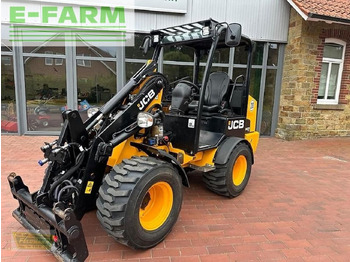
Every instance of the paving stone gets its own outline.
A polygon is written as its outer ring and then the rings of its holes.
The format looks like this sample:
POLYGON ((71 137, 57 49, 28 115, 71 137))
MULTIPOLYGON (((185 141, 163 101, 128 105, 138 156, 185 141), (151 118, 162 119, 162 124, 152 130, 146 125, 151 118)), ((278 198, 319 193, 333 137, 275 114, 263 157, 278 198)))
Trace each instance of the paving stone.
MULTIPOLYGON (((153 249, 144 251, 133 250, 115 242, 100 226, 94 211, 87 213, 82 220, 85 235, 90 253, 87 261, 156 261, 268 261, 272 260, 285 261, 347 261, 350 256, 350 211, 349 207, 350 191, 350 138, 335 138, 301 141, 285 141, 274 138, 262 138, 259 145, 249 184, 241 196, 231 199, 218 196, 207 190, 202 182, 200 173, 191 173, 189 177, 191 188, 184 188, 184 204, 178 220, 173 230, 165 240, 153 249)), ((26 232, 10 213, 18 206, 10 192, 6 176, 13 171, 22 176, 31 191, 38 189, 42 182, 44 167, 38 166, 37 161, 43 157, 40 148, 44 141, 51 141, 55 137, 25 136, 2 136, 1 195, 1 244, 3 261, 56 261, 46 250, 17 250, 12 240, 12 232, 26 232)))

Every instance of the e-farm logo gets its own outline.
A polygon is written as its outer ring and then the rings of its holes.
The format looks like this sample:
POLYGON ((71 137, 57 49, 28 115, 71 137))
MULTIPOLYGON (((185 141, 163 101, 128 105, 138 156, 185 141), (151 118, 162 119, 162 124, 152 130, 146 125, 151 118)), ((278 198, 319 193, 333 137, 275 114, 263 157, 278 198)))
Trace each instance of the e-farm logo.
POLYGON ((43 6, 40 13, 39 11, 26 12, 26 6, 11 6, 10 9, 10 23, 26 23, 26 17, 31 18, 40 18, 42 24, 49 24, 49 19, 58 19, 58 23, 63 25, 86 24, 84 23, 97 24, 97 23, 104 24, 113 24, 117 22, 117 19, 119 19, 119 23, 125 23, 125 16, 124 7, 117 7, 113 9, 113 11, 111 7, 101 7, 100 10, 95 7, 79 7, 78 13, 76 13, 77 10, 70 6, 65 6, 60 10, 54 6, 43 6))
POLYGON ((45 38, 49 38, 51 42, 80 41, 83 39, 89 42, 126 42, 126 22, 125 8, 122 6, 115 7, 69 6, 37 6, 34 11, 32 7, 27 9, 26 6, 10 6, 9 10, 11 27, 10 28, 10 41, 15 42, 21 41, 26 42, 42 42, 45 38))

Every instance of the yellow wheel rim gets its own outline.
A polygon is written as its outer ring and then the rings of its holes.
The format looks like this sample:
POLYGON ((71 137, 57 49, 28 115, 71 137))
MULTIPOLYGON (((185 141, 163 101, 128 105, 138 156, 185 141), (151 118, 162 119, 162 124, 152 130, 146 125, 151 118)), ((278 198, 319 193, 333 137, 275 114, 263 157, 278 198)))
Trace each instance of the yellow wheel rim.
POLYGON ((237 186, 241 185, 245 177, 247 169, 247 161, 245 156, 241 155, 236 159, 232 172, 232 176, 234 185, 237 186))
POLYGON ((167 219, 171 211, 173 203, 173 191, 171 187, 168 183, 164 182, 158 182, 152 186, 145 195, 140 207, 139 214, 139 218, 141 226, 146 230, 155 230, 161 227, 167 219))

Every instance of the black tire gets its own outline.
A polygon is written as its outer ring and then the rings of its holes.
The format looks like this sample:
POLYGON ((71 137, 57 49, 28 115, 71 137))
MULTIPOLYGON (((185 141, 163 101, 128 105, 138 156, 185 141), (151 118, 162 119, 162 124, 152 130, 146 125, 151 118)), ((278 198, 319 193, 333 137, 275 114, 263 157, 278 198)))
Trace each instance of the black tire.
POLYGON ((103 228, 120 243, 138 249, 145 249, 153 247, 162 241, 170 232, 177 220, 182 204, 182 181, 176 169, 169 163, 150 157, 132 157, 115 166, 105 177, 99 190, 99 195, 97 201, 97 216, 103 228), (147 213, 146 217, 153 214, 162 214, 151 220, 159 223, 149 225, 149 221, 146 221, 139 212, 152 211, 147 213), (172 196, 171 200, 166 196, 170 196, 172 190, 172 196), (164 205, 164 203, 169 203, 168 205, 164 205))
POLYGON ((35 131, 37 130, 38 126, 39 125, 37 121, 33 119, 32 119, 30 120, 29 121, 28 126, 28 130, 31 131, 35 131))
POLYGON ((233 150, 230 154, 229 158, 226 164, 222 165, 216 163, 216 169, 207 173, 203 174, 203 180, 207 187, 209 189, 217 194, 226 196, 231 198, 240 195, 245 188, 249 180, 251 171, 252 161, 252 154, 250 149, 247 144, 243 143, 239 143, 233 150), (244 163, 244 158, 246 161, 246 167, 245 172, 232 172, 235 166, 239 161, 244 163), (240 174, 238 181, 233 179, 237 173, 241 173, 240 174))
POLYGON ((49 122, 47 120, 43 120, 41 123, 43 127, 48 127, 49 126, 49 122))

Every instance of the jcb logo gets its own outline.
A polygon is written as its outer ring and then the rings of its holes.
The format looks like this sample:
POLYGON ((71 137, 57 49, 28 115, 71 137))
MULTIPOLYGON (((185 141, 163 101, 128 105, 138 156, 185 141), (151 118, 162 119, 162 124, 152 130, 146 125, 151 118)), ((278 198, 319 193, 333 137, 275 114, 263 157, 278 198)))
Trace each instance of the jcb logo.
POLYGON ((139 110, 143 110, 155 96, 155 92, 153 89, 149 91, 147 95, 145 95, 137 105, 139 109, 139 110))
POLYGON ((244 120, 236 120, 232 121, 229 121, 228 124, 228 130, 239 129, 243 129, 244 127, 244 122, 245 124, 244 120))

